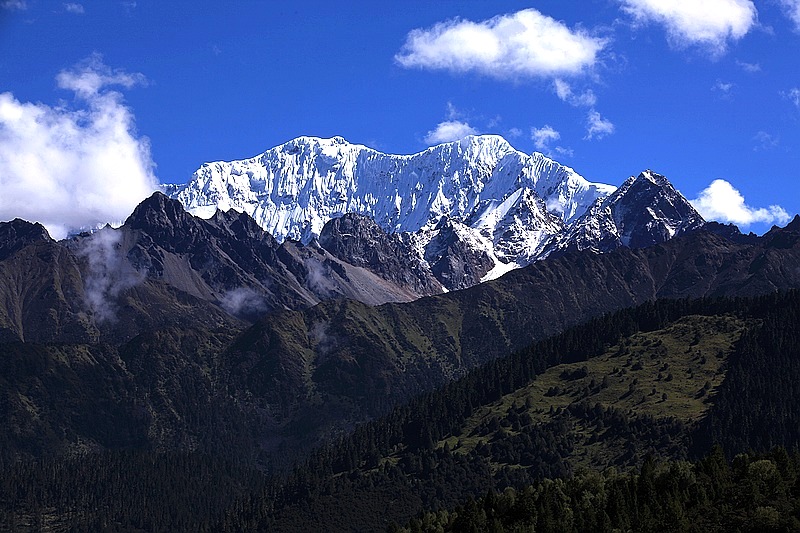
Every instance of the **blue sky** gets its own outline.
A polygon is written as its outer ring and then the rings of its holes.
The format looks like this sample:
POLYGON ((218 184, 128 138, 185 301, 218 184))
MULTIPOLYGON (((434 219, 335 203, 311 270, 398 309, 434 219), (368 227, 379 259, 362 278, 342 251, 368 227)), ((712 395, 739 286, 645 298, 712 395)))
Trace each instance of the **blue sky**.
POLYGON ((665 175, 708 216, 760 233, 800 211, 800 0, 463 0, 375 2, 349 1, 332 2, 87 0, 83 1, 0 0, 0 219, 19 217, 41 220, 57 235, 75 224, 123 218, 158 182, 183 182, 205 161, 247 158, 299 135, 338 136, 391 153, 413 153, 466 133, 498 133, 523 152, 542 151, 593 181, 615 184, 648 168, 665 175))

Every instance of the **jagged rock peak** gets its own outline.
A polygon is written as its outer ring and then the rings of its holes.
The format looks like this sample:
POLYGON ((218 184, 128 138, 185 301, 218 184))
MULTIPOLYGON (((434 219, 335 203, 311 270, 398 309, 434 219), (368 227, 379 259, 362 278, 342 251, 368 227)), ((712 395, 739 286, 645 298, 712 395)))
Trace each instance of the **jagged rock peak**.
POLYGON ((755 244, 759 242, 760 238, 757 234, 750 232, 746 234, 742 233, 739 227, 732 223, 725 224, 714 221, 708 221, 702 226, 702 230, 721 236, 730 241, 741 244, 755 244))
POLYGON ((702 227, 706 222, 685 197, 679 193, 665 176, 646 170, 637 176, 629 178, 615 191, 606 197, 599 199, 563 234, 555 237, 544 254, 548 255, 569 250, 593 250, 597 252, 605 252, 621 247, 641 248, 660 243, 683 233, 702 227))
POLYGON ((181 202, 170 198, 161 192, 157 191, 140 203, 126 221, 125 225, 134 229, 139 229, 156 226, 167 227, 173 226, 176 222, 189 216, 181 202))
POLYGON ((0 222, 0 261, 12 255, 17 251, 35 242, 45 241, 52 241, 52 239, 44 226, 39 223, 33 223, 17 218, 8 222, 0 222))
POLYGON ((796 232, 800 232, 800 215, 795 215, 795 216, 792 221, 791 221, 784 227, 784 231, 785 230, 796 232))
POLYGON ((800 215, 796 215, 792 221, 782 228, 778 226, 774 226, 762 237, 768 247, 773 248, 792 248, 800 239, 800 215))
POLYGON ((635 178, 631 177, 630 179, 636 180, 637 179, 644 179, 649 181, 657 185, 662 187, 667 186, 672 186, 668 179, 663 175, 659 174, 655 172, 650 169, 646 169, 646 170, 642 172, 635 178))
POLYGON ((335 257, 352 265, 365 268, 388 280, 410 287, 417 293, 425 295, 442 293, 442 286, 423 262, 419 260, 415 251, 396 234, 388 234, 373 220, 364 216, 350 213, 325 223, 318 241, 319 245, 335 257))

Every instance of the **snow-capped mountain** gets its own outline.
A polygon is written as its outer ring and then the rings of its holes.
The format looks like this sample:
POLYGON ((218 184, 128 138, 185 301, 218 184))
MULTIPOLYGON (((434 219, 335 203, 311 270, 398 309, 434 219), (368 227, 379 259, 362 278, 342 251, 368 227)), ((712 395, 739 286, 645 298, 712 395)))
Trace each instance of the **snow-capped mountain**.
POLYGON ((289 239, 307 243, 319 237, 325 223, 350 212, 374 219, 386 232, 399 234, 447 289, 462 288, 491 279, 557 251, 569 248, 604 250, 615 245, 637 246, 639 233, 664 227, 663 238, 669 238, 687 223, 686 217, 703 222, 695 211, 660 209, 672 200, 652 200, 655 207, 637 214, 635 223, 626 210, 646 209, 647 201, 630 202, 634 195, 665 195, 660 186, 648 189, 627 181, 619 191, 614 186, 590 182, 571 169, 539 153, 526 154, 515 149, 501 136, 482 135, 442 144, 413 155, 391 155, 335 137, 328 139, 301 137, 271 149, 258 156, 240 161, 205 163, 185 185, 165 185, 166 194, 181 201, 191 213, 208 219, 219 209, 246 212, 279 242, 289 239))
POLYGON ((567 250, 592 250, 596 252, 606 252, 620 247, 641 248, 666 241, 675 236, 699 228, 705 224, 704 219, 694 208, 672 185, 665 177, 647 169, 637 177, 631 177, 610 195, 597 201, 578 219, 569 226, 566 231, 552 239, 545 250, 544 255, 567 250))

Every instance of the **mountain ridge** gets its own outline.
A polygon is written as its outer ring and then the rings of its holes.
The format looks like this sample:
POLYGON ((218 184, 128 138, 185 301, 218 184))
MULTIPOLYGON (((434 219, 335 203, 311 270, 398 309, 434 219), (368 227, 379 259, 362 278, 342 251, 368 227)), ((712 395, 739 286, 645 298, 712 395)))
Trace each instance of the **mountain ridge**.
POLYGON ((407 246, 395 236, 375 234, 375 222, 355 214, 330 222, 328 250, 315 240, 306 245, 289 240, 279 245, 246 214, 220 211, 207 221, 188 214, 180 203, 157 192, 122 225, 56 243, 34 230, 32 241, 0 262, 0 339, 7 354, 8 379, 2 383, 7 420, 22 421, 9 436, 9 451, 94 449, 148 443, 155 449, 221 444, 207 432, 229 418, 243 450, 288 463, 332 436, 339 435, 424 391, 430 391, 480 365, 588 319, 657 298, 754 295, 800 286, 800 223, 776 229, 748 244, 700 228, 647 248, 621 247, 605 253, 567 250, 471 288, 423 297, 412 287, 436 287, 417 265, 406 260, 407 246), (76 424, 93 416, 86 410, 98 396, 104 398, 102 432, 76 424), (55 390, 74 401, 68 411, 50 400, 55 390), (200 415, 190 400, 196 393, 214 414, 200 415), (129 436, 114 435, 111 426, 132 423, 129 436), (50 367, 45 383, 37 372, 50 367), (376 262, 390 271, 371 270, 376 262))
POLYGON ((300 137, 246 160, 206 163, 184 185, 164 185, 165 192, 183 203, 191 213, 210 218, 216 209, 245 211, 280 243, 287 239, 308 243, 320 236, 324 224, 345 214, 359 214, 373 219, 386 233, 401 235, 447 290, 461 289, 494 278, 565 248, 607 250, 622 245, 645 246, 671 238, 678 228, 696 227, 704 223, 700 216, 663 176, 647 171, 623 183, 624 196, 615 186, 589 182, 573 170, 539 153, 526 154, 513 148, 509 142, 497 135, 474 135, 409 155, 391 155, 337 138, 300 137), (601 205, 611 197, 616 201, 601 205), (639 233, 629 233, 634 226, 639 233))
MULTIPOLYGON (((388 405, 408 400, 411 395, 430 390, 463 375, 470 369, 587 319, 661 298, 686 298, 758 295, 800 286, 800 271, 793 266, 800 258, 800 246, 770 247, 766 240, 756 246, 736 243, 709 231, 697 230, 653 247, 639 249, 621 248, 609 253, 569 252, 511 272, 501 278, 460 291, 428 297, 405 304, 387 304, 375 307, 347 301, 329 301, 308 310, 271 315, 256 323, 246 334, 248 341, 235 344, 225 359, 233 362, 236 376, 254 384, 253 395, 268 394, 263 383, 286 386, 277 396, 269 395, 287 417, 283 431, 294 449, 300 446, 295 433, 300 430, 307 442, 317 430, 326 433, 346 430, 367 413, 372 417, 382 414, 388 405), (303 421, 302 426, 289 421, 295 418, 303 421), (311 419, 321 424, 315 431, 311 419)), ((778 230, 773 238, 786 242, 798 234, 791 230, 778 230)))

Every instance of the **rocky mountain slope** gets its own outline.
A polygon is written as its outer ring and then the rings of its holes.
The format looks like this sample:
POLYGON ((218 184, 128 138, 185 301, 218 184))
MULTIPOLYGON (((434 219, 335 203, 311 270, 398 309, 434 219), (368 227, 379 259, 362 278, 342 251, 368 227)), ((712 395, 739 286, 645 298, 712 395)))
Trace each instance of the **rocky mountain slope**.
POLYGON ((606 252, 620 247, 641 248, 666 241, 685 232, 702 227, 706 223, 699 214, 665 177, 648 170, 635 177, 631 177, 616 191, 592 204, 586 212, 563 232, 550 241, 545 251, 545 255, 571 250, 591 250, 597 252, 606 252))
MULTIPOLYGON (((483 259, 459 239, 460 222, 440 221, 430 242, 448 252, 417 261, 405 235, 385 234, 372 219, 350 213, 327 222, 319 237, 306 245, 290 240, 279 243, 245 213, 217 211, 206 221, 188 214, 181 203, 157 192, 140 205, 123 225, 55 243, 41 226, 18 220, 0 224, 0 341, 10 346, 9 369, 7 416, 25 421, 36 412, 37 424, 66 423, 62 429, 34 433, 68 441, 108 447, 119 441, 96 435, 79 437, 51 397, 58 390, 75 399, 75 416, 100 393, 121 417, 142 430, 132 441, 180 447, 208 429, 188 404, 175 405, 173 391, 202 391, 209 409, 221 409, 238 424, 261 428, 254 440, 274 457, 279 449, 289 456, 415 395, 459 376, 481 364, 590 317, 662 297, 760 294, 800 285, 799 219, 762 237, 743 236, 730 228, 692 230, 691 210, 673 216, 690 220, 685 226, 648 225, 648 221, 669 218, 682 200, 663 178, 647 173, 630 181, 596 208, 618 235, 603 254, 564 247, 546 259, 470 289, 443 294, 437 277, 471 284, 483 259), (47 386, 23 363, 30 357, 53 369, 54 382, 47 386), (672 235, 677 237, 648 248, 627 248, 672 235), (120 385, 114 390, 103 389, 106 381, 120 385), (633 207, 645 204, 644 214, 633 207)), ((28 433, 21 432, 11 449, 24 449, 28 433)))
POLYGON ((233 363, 234 380, 245 380, 252 395, 263 398, 283 420, 283 437, 301 436, 306 443, 315 433, 328 434, 364 418, 379 415, 390 406, 463 375, 468 370, 590 318, 659 298, 694 298, 704 296, 752 296, 800 286, 800 216, 784 229, 775 228, 753 244, 742 244, 701 229, 663 243, 643 249, 622 248, 603 254, 572 252, 540 261, 469 289, 406 303, 370 307, 351 301, 326 302, 308 310, 271 315, 256 323, 233 344, 225 358, 233 363))
POLYGON ((314 242, 306 246, 289 240, 280 244, 244 213, 218 211, 207 221, 188 214, 180 203, 157 193, 140 204, 120 229, 107 227, 92 234, 83 234, 61 242, 53 241, 42 226, 19 220, 0 224, 0 340, 44 342, 94 342, 104 335, 113 342, 130 338, 157 325, 198 322, 215 327, 223 323, 237 328, 275 310, 304 308, 330 298, 351 298, 371 305, 394 301, 407 301, 443 291, 441 285, 415 260, 404 243, 369 226, 363 241, 353 245, 352 231, 347 237, 335 228, 325 232, 325 242, 341 259, 314 242), (355 250, 369 246, 378 258, 357 257, 355 250))
POLYGON ((574 171, 538 153, 529 155, 518 151, 500 136, 469 136, 460 141, 442 144, 413 155, 388 155, 337 137, 330 139, 301 137, 248 160, 208 163, 197 170, 187 184, 165 186, 166 193, 182 202, 191 213, 210 218, 217 209, 233 209, 249 214, 279 242, 290 239, 308 243, 320 237, 324 223, 350 212, 372 218, 386 232, 400 235, 447 290, 466 288, 542 258, 555 251, 571 248, 605 251, 619 245, 639 247, 661 242, 680 232, 703 224, 702 218, 665 178, 649 171, 626 182, 619 192, 610 185, 589 182, 574 171))
POLYGON ((432 390, 488 361, 595 316, 657 298, 763 294, 800 285, 800 218, 755 240, 695 230, 646 249, 619 248, 607 253, 566 251, 470 289, 378 306, 333 297, 389 295, 389 289, 416 295, 432 282, 415 264, 403 263, 407 248, 397 236, 374 237, 371 220, 350 215, 330 223, 317 242, 305 246, 288 240, 279 245, 246 215, 229 211, 204 221, 187 214, 179 203, 158 193, 142 204, 123 226, 56 243, 34 225, 17 221, 1 225, 0 276, 3 364, 0 388, 2 419, 8 421, 2 448, 9 454, 146 446, 157 449, 238 449, 244 454, 287 459, 424 391, 432 390), (310 265, 327 266, 330 270, 314 279, 310 265), (113 431, 117 426, 129 428, 127 434, 113 431))

